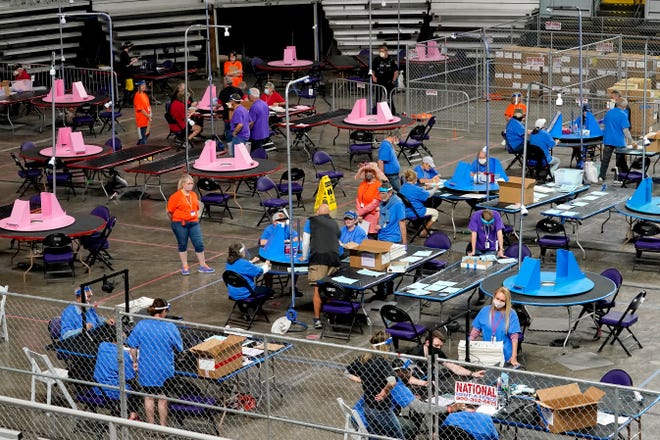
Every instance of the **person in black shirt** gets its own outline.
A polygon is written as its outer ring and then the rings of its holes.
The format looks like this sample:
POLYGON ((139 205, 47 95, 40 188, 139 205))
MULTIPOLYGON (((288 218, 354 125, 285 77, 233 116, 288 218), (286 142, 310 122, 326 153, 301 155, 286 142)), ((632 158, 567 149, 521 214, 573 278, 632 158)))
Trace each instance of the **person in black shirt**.
MULTIPOLYGON (((396 384, 396 375, 392 366, 391 360, 384 356, 368 352, 357 359, 346 368, 346 373, 350 379, 361 383, 364 394, 364 411, 370 433, 401 439, 405 438, 401 425, 393 410, 393 406, 390 393, 396 384)), ((389 352, 391 343, 391 339, 385 331, 377 331, 370 340, 372 350, 389 352)))
POLYGON ((119 61, 116 67, 117 74, 120 84, 122 84, 123 96, 123 106, 129 106, 132 102, 132 94, 133 90, 127 90, 126 83, 128 79, 133 80, 133 73, 139 60, 137 57, 131 57, 129 54, 130 49, 134 46, 132 42, 128 41, 122 44, 119 56, 119 61))
MULTIPOLYGON (((375 57, 372 63, 372 80, 377 84, 385 87, 387 93, 387 97, 377 97, 377 101, 386 101, 392 91, 396 85, 399 73, 399 68, 396 61, 389 57, 387 45, 384 44, 379 47, 379 55, 375 57)), ((395 113, 395 109, 393 101, 390 109, 393 115, 395 113)))
POLYGON ((336 221, 330 217, 329 205, 323 203, 318 208, 315 216, 309 218, 303 227, 303 253, 301 259, 305 259, 309 256, 308 280, 314 287, 313 301, 314 315, 314 328, 319 329, 323 327, 320 319, 321 305, 321 299, 316 282, 336 272, 340 265, 339 246, 340 229, 336 221))
POLYGON ((238 94, 242 96, 243 92, 239 88, 232 85, 232 78, 227 75, 224 79, 225 86, 219 93, 218 99, 223 108, 222 113, 224 123, 225 127, 225 142, 230 143, 233 137, 230 125, 230 104, 232 94, 238 94))

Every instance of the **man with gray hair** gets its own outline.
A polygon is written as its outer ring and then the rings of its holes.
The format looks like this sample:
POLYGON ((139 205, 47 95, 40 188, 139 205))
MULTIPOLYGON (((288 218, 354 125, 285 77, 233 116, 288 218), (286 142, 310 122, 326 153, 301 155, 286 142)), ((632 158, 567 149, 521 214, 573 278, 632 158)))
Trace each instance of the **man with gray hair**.
POLYGON ((232 77, 228 76, 224 76, 224 87, 219 93, 218 98, 223 107, 222 114, 223 119, 225 127, 225 140, 228 144, 232 139, 232 134, 230 126, 231 115, 230 114, 230 104, 232 94, 238 94, 242 96, 242 91, 238 87, 234 87, 232 83, 232 77))
POLYGON ((270 136, 269 117, 269 109, 265 101, 260 100, 260 91, 256 88, 250 88, 248 94, 248 99, 250 103, 249 115, 251 120, 250 125, 250 133, 251 151, 262 147, 270 136))
MULTIPOLYGON (((628 105, 626 98, 622 98, 616 102, 615 107, 611 109, 605 114, 604 121, 605 131, 604 129, 603 142, 604 146, 599 177, 599 182, 605 181, 607 172, 612 154, 616 152, 615 150, 623 149, 629 144, 636 148, 638 145, 634 141, 630 133, 630 124, 625 110, 628 105)), ((625 154, 616 153, 616 165, 619 172, 627 172, 628 168, 625 154)))

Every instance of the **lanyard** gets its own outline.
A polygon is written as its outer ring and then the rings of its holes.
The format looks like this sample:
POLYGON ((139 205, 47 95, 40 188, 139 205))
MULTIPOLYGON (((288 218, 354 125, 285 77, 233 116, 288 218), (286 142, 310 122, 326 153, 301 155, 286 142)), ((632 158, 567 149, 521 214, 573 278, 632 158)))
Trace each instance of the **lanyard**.
POLYGON ((504 313, 502 312, 497 321, 495 321, 495 317, 498 313, 495 309, 491 318, 492 338, 496 338, 496 332, 499 326, 504 318, 504 313))
POLYGON ((186 195, 184 191, 183 193, 183 190, 181 190, 183 195, 184 195, 184 199, 188 205, 192 213, 193 209, 191 201, 191 196, 190 194, 186 195))

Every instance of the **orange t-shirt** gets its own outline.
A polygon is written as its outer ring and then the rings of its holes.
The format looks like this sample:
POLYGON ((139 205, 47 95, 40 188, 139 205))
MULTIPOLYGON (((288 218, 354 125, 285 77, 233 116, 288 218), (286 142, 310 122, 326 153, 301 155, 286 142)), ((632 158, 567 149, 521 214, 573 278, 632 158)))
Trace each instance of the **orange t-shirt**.
POLYGON ((183 192, 183 190, 179 190, 171 195, 167 204, 167 210, 171 215, 171 220, 174 222, 197 222, 198 218, 197 213, 199 209, 199 203, 196 192, 190 191, 187 197, 183 192))
MULTIPOLYGON (((226 76, 231 74, 236 71, 243 71, 242 63, 237 60, 233 62, 227 60, 224 64, 224 75, 226 76)), ((238 87, 243 80, 243 75, 241 74, 236 76, 231 75, 232 79, 232 86, 238 87)))
POLYGON ((512 118, 515 110, 518 109, 522 109, 524 115, 526 115, 527 111, 526 105, 524 103, 520 102, 517 104, 510 103, 507 108, 504 114, 507 119, 508 119, 512 118))
POLYGON ((149 124, 149 118, 143 114, 140 110, 144 110, 147 114, 151 115, 151 110, 149 98, 147 93, 141 92, 136 92, 134 96, 134 107, 137 127, 147 127, 149 124))

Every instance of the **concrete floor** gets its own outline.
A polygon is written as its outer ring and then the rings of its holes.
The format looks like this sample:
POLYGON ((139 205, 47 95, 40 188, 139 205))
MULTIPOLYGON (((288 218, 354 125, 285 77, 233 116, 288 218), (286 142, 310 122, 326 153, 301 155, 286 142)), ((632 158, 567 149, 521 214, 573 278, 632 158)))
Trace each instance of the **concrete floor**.
MULTIPOLYGON (((63 188, 57 190, 63 207, 70 212, 88 212, 97 205, 107 205, 119 221, 110 239, 115 269, 129 268, 132 297, 164 297, 173 303, 173 313, 184 316, 186 320, 215 325, 223 325, 231 306, 221 276, 229 243, 242 241, 249 246, 255 244, 264 226, 257 228, 256 223, 261 214, 257 199, 244 189, 239 193, 241 209, 232 204, 234 219, 225 218, 221 223, 204 221, 202 225, 208 263, 218 271, 212 275, 198 274, 193 263, 191 277, 181 276, 175 241, 166 216, 164 203, 155 191, 150 191, 152 198, 139 201, 133 199, 107 200, 100 191, 92 190, 83 201, 80 195, 66 199, 63 188)), ((611 362, 611 366, 573 371, 557 362, 564 356, 572 356, 580 352, 596 352, 600 343, 592 340, 593 330, 583 321, 568 348, 551 348, 546 344, 559 335, 533 330, 527 334, 524 351, 524 361, 528 370, 597 381, 609 368, 623 368, 629 372, 638 386, 660 390, 660 360, 654 334, 660 327, 654 317, 660 305, 657 297, 659 274, 657 265, 645 271, 632 271, 634 252, 633 244, 624 244, 627 224, 622 216, 613 213, 604 233, 600 234, 600 223, 607 215, 600 215, 582 224, 581 235, 587 251, 587 260, 579 260, 584 270, 599 272, 608 267, 617 267, 625 276, 617 307, 622 309, 640 289, 647 289, 648 296, 639 313, 641 322, 634 329, 645 349, 634 349, 630 358, 618 347, 608 347, 598 356, 611 362)), ((477 126, 469 132, 434 130, 429 143, 442 176, 450 176, 458 160, 471 161, 479 148, 484 145, 484 126, 477 126)), ((46 283, 40 272, 34 271, 23 284, 22 271, 10 263, 9 241, 0 247, 0 284, 9 284, 11 292, 70 300, 74 286, 71 282, 46 283)), ((11 204, 16 197, 15 191, 19 182, 14 164, 9 159, 9 151, 17 151, 21 141, 31 140, 41 146, 50 145, 50 132, 39 133, 30 125, 12 131, 1 130, 0 147, 7 160, 1 165, 0 204, 11 204)), ((333 146, 336 129, 328 127, 312 129, 311 136, 321 148, 331 154, 337 166, 345 173, 344 186, 348 197, 338 196, 338 213, 353 207, 357 183, 353 178, 355 167, 348 169, 347 134, 343 131, 333 146)), ((313 212, 314 170, 302 151, 292 151, 293 164, 306 170, 308 176, 304 196, 308 210, 296 209, 293 217, 302 219, 313 212)), ((494 102, 491 107, 494 122, 491 131, 492 154, 500 158, 506 166, 510 158, 501 146, 499 132, 504 124, 504 103, 494 102)), ((537 328, 565 328, 566 309, 531 309, 530 313, 540 322, 537 328)), ((149 143, 163 144, 168 131, 163 117, 164 105, 156 105, 154 123, 149 143)), ((297 285, 306 293, 296 301, 301 320, 311 323, 311 290, 302 278, 297 285)), ((132 109, 124 109, 121 121, 127 131, 118 133, 125 147, 134 144, 136 137, 132 109)), ((289 304, 284 298, 268 302, 267 308, 271 321, 284 314, 289 304)), ((372 315, 373 328, 364 335, 351 338, 351 345, 366 346, 370 332, 380 329, 382 324, 376 311, 372 315)), ((453 244, 452 261, 464 254, 468 236, 459 232, 453 244)), ((275 140, 279 151, 269 153, 270 158, 286 164, 285 141, 280 137, 275 140)), ((459 231, 466 230, 468 205, 460 204, 456 214, 459 231)), ((525 220, 525 236, 534 236, 533 226, 539 218, 538 212, 531 212, 525 220)), ((166 195, 173 192, 180 173, 176 172, 164 176, 166 195)), ((109 295, 97 292, 96 300, 103 304, 117 304, 123 301, 115 294, 109 295)), ((450 234, 451 224, 446 208, 436 227, 450 234)), ((310 329, 290 336, 312 339, 321 332, 310 329)), ((97 263, 90 276, 95 278, 110 272, 97 263)), ((88 143, 103 143, 109 136, 105 133, 94 138, 86 135, 88 143)), ((416 314, 417 302, 401 301, 402 305, 416 314)), ((462 299, 445 307, 445 314, 464 304, 462 299)), ((437 321, 425 314, 421 322, 431 327, 437 321)), ((88 279, 83 269, 78 268, 76 282, 88 279)), ((271 324, 259 323, 254 330, 268 332, 271 324)), ((200 96, 205 85, 194 83, 195 96, 200 96)), ((560 157, 565 164, 569 161, 570 151, 562 152, 560 157)), ((320 112, 328 107, 320 98, 317 104, 320 112)), ((532 252, 538 257, 538 247, 531 243, 532 252)), ((448 351, 455 357, 455 342, 448 351)), ((520 174, 519 167, 513 167, 512 174, 520 174)), ((279 179, 280 171, 270 176, 275 180, 279 179)), ((459 331, 452 336, 456 340, 461 336, 459 331)), ((4 351, 3 356, 18 356, 4 351)), ((125 178, 132 180, 132 176, 124 173, 125 178)), ((195 261, 191 251, 190 262, 195 261)), ((546 266, 552 266, 550 257, 546 266)))

